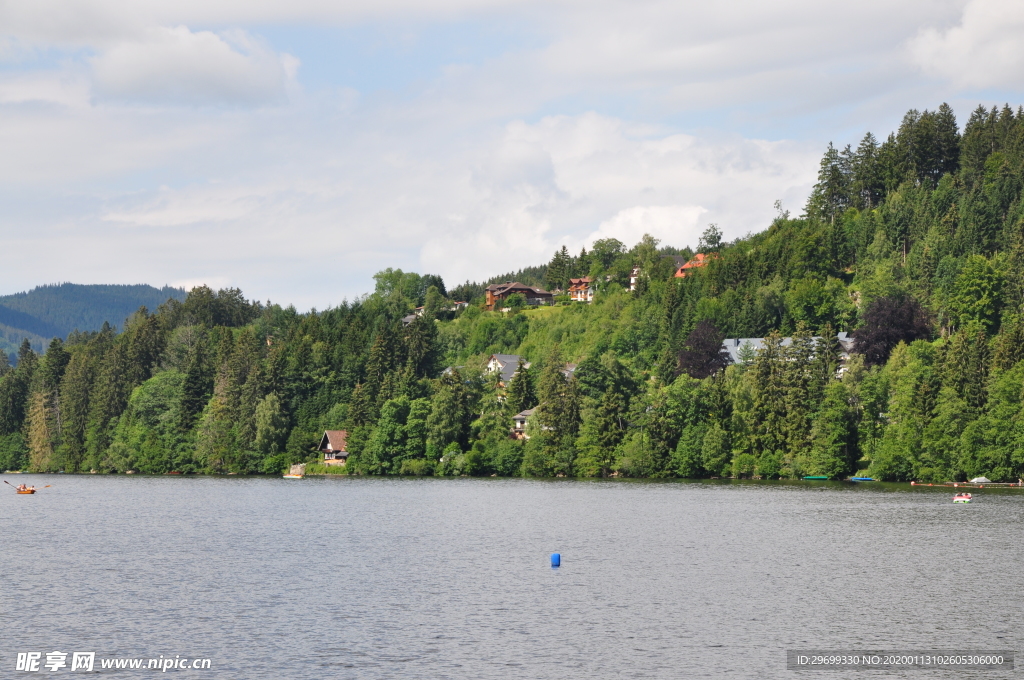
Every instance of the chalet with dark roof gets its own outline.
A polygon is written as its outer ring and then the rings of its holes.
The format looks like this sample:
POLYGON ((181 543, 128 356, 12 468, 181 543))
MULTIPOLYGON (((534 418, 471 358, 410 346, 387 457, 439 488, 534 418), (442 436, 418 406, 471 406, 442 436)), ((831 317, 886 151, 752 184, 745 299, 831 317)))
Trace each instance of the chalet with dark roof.
POLYGON ((512 295, 517 293, 523 295, 528 305, 542 305, 551 304, 553 297, 552 293, 542 289, 515 282, 504 282, 506 283, 491 284, 485 290, 486 301, 485 299, 486 308, 491 311, 502 306, 498 304, 512 295))

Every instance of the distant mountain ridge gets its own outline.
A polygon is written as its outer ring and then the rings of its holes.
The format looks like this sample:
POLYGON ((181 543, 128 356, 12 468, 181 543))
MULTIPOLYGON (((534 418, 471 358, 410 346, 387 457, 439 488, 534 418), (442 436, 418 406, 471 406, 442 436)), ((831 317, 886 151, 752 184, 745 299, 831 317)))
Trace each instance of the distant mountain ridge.
POLYGON ((45 337, 64 336, 60 329, 56 326, 24 312, 0 304, 0 324, 12 329, 19 329, 24 330, 32 334, 45 337))
POLYGON ((30 291, 0 297, 0 349, 9 353, 15 351, 23 338, 27 337, 38 351, 43 349, 42 345, 54 337, 66 338, 73 330, 86 331, 99 330, 105 321, 116 327, 122 327, 125 320, 143 305, 152 311, 171 298, 184 300, 187 294, 184 289, 167 286, 160 288, 144 284, 130 285, 89 285, 62 283, 40 286, 30 291))

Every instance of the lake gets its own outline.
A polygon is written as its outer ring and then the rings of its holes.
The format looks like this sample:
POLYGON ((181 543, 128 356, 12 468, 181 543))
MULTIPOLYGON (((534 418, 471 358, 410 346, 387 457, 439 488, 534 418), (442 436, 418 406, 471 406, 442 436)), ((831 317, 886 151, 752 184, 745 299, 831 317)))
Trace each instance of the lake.
MULTIPOLYGON (((210 659, 210 670, 168 670, 168 677, 309 679, 332 678, 485 678, 880 677, 878 673, 786 671, 786 649, 1018 649, 1023 631, 1024 491, 982 490, 971 505, 953 505, 951 490, 876 484, 729 482, 538 481, 510 479, 277 478, 7 475, 7 481, 52 486, 32 496, 0 493, 0 622, 0 677, 13 677, 17 652, 94 651, 97 661, 118 657, 210 659), (562 568, 550 568, 550 553, 562 553, 562 568)), ((898 677, 964 677, 964 672, 906 671, 898 677)), ((153 671, 102 671, 100 676, 152 677, 153 671)), ((972 671, 967 677, 1011 677, 1009 671, 972 671)), ((47 677, 74 676, 69 666, 47 677)))

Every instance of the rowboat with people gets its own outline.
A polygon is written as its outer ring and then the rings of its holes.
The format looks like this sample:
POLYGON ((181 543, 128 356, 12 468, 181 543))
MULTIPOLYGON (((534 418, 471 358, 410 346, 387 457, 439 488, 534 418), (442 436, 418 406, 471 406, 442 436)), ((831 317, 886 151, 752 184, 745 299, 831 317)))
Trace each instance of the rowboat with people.
MULTIPOLYGON (((3 480, 4 483, 14 488, 17 494, 28 495, 36 493, 37 488, 33 486, 29 486, 25 484, 20 484, 16 485, 12 484, 6 480, 3 480)), ((52 485, 47 485, 42 488, 47 488, 52 485)))

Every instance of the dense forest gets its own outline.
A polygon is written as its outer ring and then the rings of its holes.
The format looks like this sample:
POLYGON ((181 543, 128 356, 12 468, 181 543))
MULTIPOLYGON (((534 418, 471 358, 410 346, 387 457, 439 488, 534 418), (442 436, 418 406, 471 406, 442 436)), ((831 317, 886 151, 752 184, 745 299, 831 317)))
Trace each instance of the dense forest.
POLYGON ((290 462, 317 462, 317 444, 324 429, 347 429, 350 457, 345 474, 685 477, 841 477, 858 472, 887 480, 955 481, 979 475, 1013 482, 1024 474, 1024 110, 977 108, 961 131, 950 107, 910 113, 883 142, 868 133, 858 144, 827 148, 813 192, 799 218, 782 210, 766 230, 725 244, 712 224, 694 249, 707 254, 708 264, 678 279, 668 255, 693 255, 646 237, 632 248, 608 238, 575 255, 561 248, 549 263, 516 273, 527 283, 565 291, 569 277, 591 276, 597 293, 593 304, 573 303, 560 294, 551 306, 529 308, 512 299, 506 312, 483 309, 483 285, 467 282, 448 292, 441 278, 389 269, 376 274, 374 293, 331 309, 307 313, 246 300, 240 291, 195 288, 185 298, 138 310, 118 333, 110 327, 53 340, 42 357, 24 342, 14 368, 0 356, 0 468, 77 472, 280 473, 290 462), (492 352, 520 355, 524 363, 507 385, 483 368, 492 352), (764 348, 731 364, 720 352, 723 338, 764 337, 764 348), (513 414, 532 408, 525 441, 509 438, 513 414), (836 332, 852 332, 855 352, 843 357, 836 332), (641 272, 635 291, 628 284, 634 265, 641 272), (456 312, 452 300, 472 302, 456 312))

